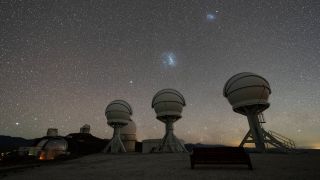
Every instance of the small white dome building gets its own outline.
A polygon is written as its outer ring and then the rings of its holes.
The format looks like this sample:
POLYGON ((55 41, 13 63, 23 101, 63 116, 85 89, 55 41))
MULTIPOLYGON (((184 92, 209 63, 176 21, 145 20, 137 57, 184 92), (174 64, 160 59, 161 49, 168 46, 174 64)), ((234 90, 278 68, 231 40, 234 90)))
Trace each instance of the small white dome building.
POLYGON ((255 144, 255 150, 258 152, 266 152, 266 149, 271 146, 282 151, 286 152, 290 151, 294 151, 295 147, 295 143, 291 140, 287 138, 274 132, 270 133, 263 128, 262 123, 265 123, 264 117, 262 113, 266 109, 271 105, 268 101, 269 96, 271 93, 270 85, 268 81, 264 78, 256 74, 248 72, 242 72, 244 73, 239 73, 231 77, 226 83, 223 90, 223 94, 228 100, 232 107, 234 111, 243 115, 247 116, 248 121, 250 129, 245 136, 239 146, 242 147, 246 144, 255 144), (274 134, 278 134, 279 135, 274 136, 274 134))
POLYGON ((185 100, 182 94, 177 91, 173 89, 163 89, 156 93, 152 101, 152 107, 155 111, 157 115, 156 118, 166 124, 166 133, 161 142, 157 148, 155 148, 153 152, 187 152, 186 148, 184 146, 174 134, 173 131, 173 123, 180 119, 182 117, 181 114, 184 106, 186 105, 185 100))
POLYGON ((130 105, 125 101, 121 100, 113 100, 106 108, 105 113, 107 120, 107 124, 113 128, 114 128, 114 132, 113 137, 109 144, 108 144, 104 150, 104 152, 108 152, 109 148, 111 152, 111 153, 126 152, 126 150, 121 140, 120 135, 120 129, 122 128, 132 121, 130 117, 132 114, 132 109, 130 105))

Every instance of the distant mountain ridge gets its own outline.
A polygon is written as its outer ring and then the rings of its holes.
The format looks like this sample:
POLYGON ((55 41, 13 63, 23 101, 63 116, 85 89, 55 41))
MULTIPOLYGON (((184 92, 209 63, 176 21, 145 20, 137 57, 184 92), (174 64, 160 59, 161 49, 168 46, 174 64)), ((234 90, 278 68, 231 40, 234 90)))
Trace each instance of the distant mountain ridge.
POLYGON ((16 149, 20 148, 18 147, 28 146, 32 146, 33 142, 34 144, 34 139, 29 140, 19 137, 15 137, 0 135, 0 152, 10 151, 16 149))

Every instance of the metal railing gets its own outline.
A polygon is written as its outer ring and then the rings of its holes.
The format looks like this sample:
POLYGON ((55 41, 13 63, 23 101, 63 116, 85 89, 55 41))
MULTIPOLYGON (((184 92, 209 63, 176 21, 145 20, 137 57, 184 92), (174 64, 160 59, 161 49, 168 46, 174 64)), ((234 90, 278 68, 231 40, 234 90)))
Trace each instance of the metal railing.
POLYGON ((294 150, 296 147, 295 142, 292 140, 280 134, 273 131, 268 131, 269 134, 275 138, 286 148, 290 150, 294 150))

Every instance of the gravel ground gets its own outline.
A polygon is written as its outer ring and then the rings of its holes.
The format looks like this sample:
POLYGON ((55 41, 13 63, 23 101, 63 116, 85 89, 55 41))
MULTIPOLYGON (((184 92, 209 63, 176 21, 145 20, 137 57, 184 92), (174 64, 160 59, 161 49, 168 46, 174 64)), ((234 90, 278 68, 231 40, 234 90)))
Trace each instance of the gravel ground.
POLYGON ((183 179, 197 180, 204 179, 226 179, 230 180, 241 179, 252 179, 256 180, 263 179, 270 179, 275 180, 286 179, 295 180, 293 179, 305 180, 314 179, 316 180, 320 179, 320 151, 312 150, 307 153, 299 154, 250 154, 254 170, 248 170, 247 165, 196 165, 194 171, 190 167, 189 153, 175 154, 120 154, 116 155, 106 154, 96 154, 87 156, 77 159, 55 163, 45 164, 38 167, 33 167, 7 172, 0 174, 0 178, 8 180, 14 179, 25 180, 35 180, 40 179, 51 180, 67 179, 65 180, 107 179, 122 180, 120 179, 140 180, 145 179, 149 180, 168 179, 182 180, 183 179))

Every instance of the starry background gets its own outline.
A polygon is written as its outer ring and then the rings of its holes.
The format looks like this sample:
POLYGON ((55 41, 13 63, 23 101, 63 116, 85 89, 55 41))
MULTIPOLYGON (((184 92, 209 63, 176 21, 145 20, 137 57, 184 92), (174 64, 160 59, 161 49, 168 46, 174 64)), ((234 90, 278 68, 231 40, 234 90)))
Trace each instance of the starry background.
POLYGON ((320 147, 320 58, 320 2, 316 0, 271 0, 257 1, 233 0, 227 1, 219 0, 138 0, 78 1, 16 1, 0 0, 0 134, 30 138, 40 137, 46 134, 47 127, 57 127, 61 135, 77 132, 82 125, 90 123, 92 134, 103 139, 112 137, 113 129, 107 126, 104 110, 108 103, 116 99, 123 99, 130 103, 133 108, 133 120, 137 123, 137 139, 158 138, 164 136, 164 124, 156 120, 151 104, 152 97, 159 90, 166 88, 175 88, 184 95, 187 105, 184 109, 182 119, 175 123, 175 134, 187 142, 216 143, 230 145, 236 145, 241 141, 248 129, 247 118, 233 112, 231 106, 222 94, 224 83, 234 74, 245 71, 253 72, 263 76, 270 82, 272 90, 270 98, 271 107, 264 112, 267 123, 263 127, 280 133, 296 141, 299 147, 320 147))

